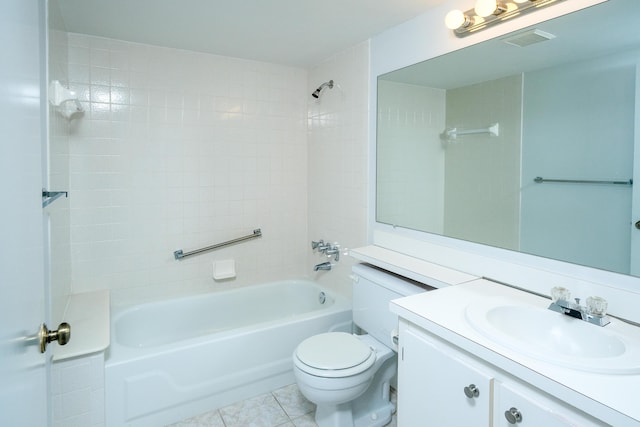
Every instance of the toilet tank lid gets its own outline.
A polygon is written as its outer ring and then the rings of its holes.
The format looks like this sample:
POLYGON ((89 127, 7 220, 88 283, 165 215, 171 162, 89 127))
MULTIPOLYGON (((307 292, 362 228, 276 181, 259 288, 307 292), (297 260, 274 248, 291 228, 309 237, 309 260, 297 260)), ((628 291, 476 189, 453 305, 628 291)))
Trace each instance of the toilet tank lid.
POLYGON ((424 292, 433 289, 431 286, 417 282, 407 278, 396 275, 390 272, 382 271, 374 267, 364 264, 357 264, 352 267, 352 271, 355 275, 366 279, 373 283, 386 288, 402 296, 408 296, 424 292))
POLYGON ((309 366, 318 369, 330 370, 347 369, 361 364, 371 357, 372 350, 369 346, 354 336, 350 334, 342 332, 330 332, 316 335, 306 339, 297 348, 296 355, 299 360, 309 366))

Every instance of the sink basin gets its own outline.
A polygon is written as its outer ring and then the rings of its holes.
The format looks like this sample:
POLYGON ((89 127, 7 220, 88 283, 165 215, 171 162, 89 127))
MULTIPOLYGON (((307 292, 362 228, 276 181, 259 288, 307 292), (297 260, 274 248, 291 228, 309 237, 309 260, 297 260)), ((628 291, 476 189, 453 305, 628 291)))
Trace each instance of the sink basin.
POLYGON ((469 304, 465 311, 466 320, 477 332, 499 345, 533 358, 554 364, 591 372, 627 374, 640 372, 640 352, 638 340, 627 337, 610 326, 601 327, 537 306, 515 303, 511 300, 504 298, 489 298, 469 304))

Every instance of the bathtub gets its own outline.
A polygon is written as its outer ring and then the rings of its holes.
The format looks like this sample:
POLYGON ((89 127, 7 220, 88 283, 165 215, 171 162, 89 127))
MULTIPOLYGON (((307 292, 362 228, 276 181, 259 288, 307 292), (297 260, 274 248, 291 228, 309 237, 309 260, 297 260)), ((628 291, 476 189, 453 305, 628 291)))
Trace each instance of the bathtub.
POLYGON ((111 343, 105 362, 105 406, 107 426, 162 426, 294 383, 292 353, 299 342, 312 335, 329 331, 351 331, 351 301, 310 281, 291 280, 258 285, 232 290, 144 304, 111 312, 111 343))

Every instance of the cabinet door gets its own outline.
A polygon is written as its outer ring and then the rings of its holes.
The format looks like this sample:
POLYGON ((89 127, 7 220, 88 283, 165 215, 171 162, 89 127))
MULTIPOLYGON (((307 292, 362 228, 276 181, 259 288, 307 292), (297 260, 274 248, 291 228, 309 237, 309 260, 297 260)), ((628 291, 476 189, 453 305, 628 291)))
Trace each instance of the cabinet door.
POLYGON ((534 390, 515 383, 503 383, 496 381, 494 385, 495 402, 493 427, 569 427, 590 427, 607 425, 559 401, 534 390))
POLYGON ((433 341, 425 334, 403 327, 400 333, 399 372, 398 381, 398 426, 403 427, 441 427, 445 426, 484 427, 490 426, 492 377, 481 370, 463 356, 444 347, 433 341))

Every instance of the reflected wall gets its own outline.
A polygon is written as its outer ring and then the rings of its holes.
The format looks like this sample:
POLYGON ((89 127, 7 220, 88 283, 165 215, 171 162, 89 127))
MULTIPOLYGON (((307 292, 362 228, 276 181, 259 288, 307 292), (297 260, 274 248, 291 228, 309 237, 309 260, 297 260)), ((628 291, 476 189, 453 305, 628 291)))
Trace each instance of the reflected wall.
POLYGON ((632 227, 632 206, 639 200, 632 186, 637 94, 638 37, 625 22, 633 19, 628 0, 618 0, 535 25, 535 29, 551 34, 543 42, 514 47, 512 34, 378 76, 376 221, 386 224, 625 274, 638 272, 632 251, 636 229, 632 227), (420 99, 418 93, 442 93, 442 99, 420 99), (416 125, 420 120, 434 127, 426 133, 416 125), (444 125, 435 120, 437 110, 443 111, 444 125), (497 132, 481 131, 496 125, 497 132))

